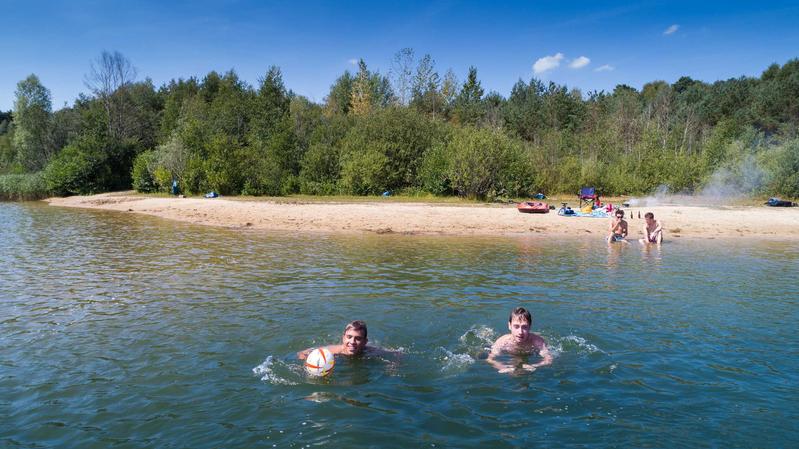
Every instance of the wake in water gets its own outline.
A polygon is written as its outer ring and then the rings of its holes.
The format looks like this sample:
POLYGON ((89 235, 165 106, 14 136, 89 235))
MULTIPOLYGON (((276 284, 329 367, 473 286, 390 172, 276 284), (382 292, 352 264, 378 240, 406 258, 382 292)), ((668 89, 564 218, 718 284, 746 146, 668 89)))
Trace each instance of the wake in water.
POLYGON ((298 385, 305 376, 301 367, 284 362, 269 355, 264 362, 252 369, 252 372, 263 381, 275 385, 298 385))
MULTIPOLYGON (((483 325, 473 325, 463 334, 459 337, 457 347, 450 349, 440 346, 433 353, 433 357, 440 368, 440 372, 447 376, 453 376, 467 371, 471 365, 478 361, 486 358, 494 342, 500 335, 493 328, 483 325)), ((295 364, 281 360, 269 355, 261 364, 252 369, 253 373, 263 381, 275 385, 296 385, 309 382, 308 377, 300 364, 295 364)), ((575 335, 567 335, 562 337, 550 337, 544 336, 552 356, 556 359, 565 353, 574 353, 578 355, 608 354, 582 337, 575 335)), ((391 375, 400 375, 401 365, 396 360, 392 360, 382 357, 366 357, 375 359, 385 363, 385 373, 391 375)), ((403 347, 384 348, 407 357, 425 357, 429 356, 427 352, 411 351, 403 347)))
MULTIPOLYGON (((437 358, 441 365, 441 371, 448 374, 455 374, 464 371, 478 360, 485 359, 494 342, 500 335, 493 329, 484 325, 472 325, 459 339, 459 344, 453 351, 441 346, 437 351, 437 358)), ((550 337, 542 335, 546 341, 550 352, 555 360, 564 353, 575 353, 579 355, 602 354, 607 354, 595 345, 589 342, 583 337, 575 335, 569 335, 561 337, 550 337)))

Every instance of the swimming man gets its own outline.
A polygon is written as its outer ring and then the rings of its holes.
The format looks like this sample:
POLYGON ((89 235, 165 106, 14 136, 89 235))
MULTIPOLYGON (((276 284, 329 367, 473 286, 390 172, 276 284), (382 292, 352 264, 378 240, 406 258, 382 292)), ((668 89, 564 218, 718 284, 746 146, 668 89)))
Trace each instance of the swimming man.
POLYGON ((501 362, 496 358, 502 354, 523 355, 538 353, 543 359, 536 364, 522 364, 521 368, 531 372, 542 366, 550 365, 553 359, 544 340, 541 336, 530 332, 532 321, 531 313, 522 307, 517 307, 509 314, 508 327, 511 333, 502 336, 493 344, 487 359, 487 362, 497 369, 501 373, 510 373, 516 371, 516 366, 501 362))
MULTIPOLYGON (((347 324, 342 335, 342 344, 323 346, 335 355, 358 356, 363 354, 380 355, 386 354, 389 352, 379 348, 371 346, 367 346, 368 340, 368 330, 365 322, 360 320, 356 320, 347 324)), ((297 357, 303 361, 314 348, 308 348, 308 349, 298 352, 297 357)))
POLYGON ((627 237, 628 233, 628 225, 624 218, 624 211, 618 208, 615 212, 615 218, 612 220, 609 228, 610 232, 606 240, 610 243, 622 241, 622 242, 626 242, 625 238, 627 237))
POLYGON ((663 235, 662 234, 662 227, 660 222, 654 219, 654 214, 651 212, 647 212, 645 215, 645 225, 643 231, 646 238, 638 240, 643 244, 652 243, 660 245, 662 242, 663 235))

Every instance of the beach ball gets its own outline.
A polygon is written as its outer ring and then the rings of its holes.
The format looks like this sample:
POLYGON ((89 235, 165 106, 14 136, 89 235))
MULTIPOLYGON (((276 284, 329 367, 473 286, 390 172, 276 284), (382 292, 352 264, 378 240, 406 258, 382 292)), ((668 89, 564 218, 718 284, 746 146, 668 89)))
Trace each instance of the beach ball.
POLYGON ((305 368, 308 373, 315 376, 325 376, 331 373, 335 364, 335 360, 333 355, 327 348, 318 348, 309 353, 305 361, 305 368))

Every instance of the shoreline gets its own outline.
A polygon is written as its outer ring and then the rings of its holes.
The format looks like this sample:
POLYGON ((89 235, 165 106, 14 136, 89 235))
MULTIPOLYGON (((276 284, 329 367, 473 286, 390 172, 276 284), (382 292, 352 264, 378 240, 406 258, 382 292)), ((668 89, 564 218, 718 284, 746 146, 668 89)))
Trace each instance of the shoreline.
MULTIPOLYGON (((323 202, 217 199, 143 196, 123 192, 49 199, 43 200, 52 206, 104 210, 144 214, 189 223, 239 229, 306 232, 422 235, 493 236, 512 235, 605 238, 610 219, 559 216, 553 210, 546 214, 521 214, 513 204, 466 204, 368 201, 360 202, 323 202)), ((773 208, 762 206, 738 206, 716 207, 677 205, 626 208, 629 227, 629 241, 642 237, 643 213, 651 211, 662 222, 665 238, 745 238, 799 240, 799 208, 773 208)))

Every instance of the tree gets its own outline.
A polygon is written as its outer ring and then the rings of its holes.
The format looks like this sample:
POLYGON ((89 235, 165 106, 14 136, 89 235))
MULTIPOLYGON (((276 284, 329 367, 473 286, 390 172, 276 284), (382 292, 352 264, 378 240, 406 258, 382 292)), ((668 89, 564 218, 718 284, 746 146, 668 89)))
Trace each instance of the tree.
POLYGON ((455 100, 459 93, 459 82, 455 74, 452 69, 448 69, 442 82, 440 91, 444 106, 445 115, 449 117, 455 100))
POLYGON ((367 114, 372 106, 372 102, 370 80, 370 75, 366 65, 363 59, 359 59, 359 70, 352 87, 351 100, 350 102, 353 114, 357 116, 367 114))
POLYGON ((49 143, 51 124, 51 98, 50 91, 41 84, 38 78, 32 74, 17 84, 16 96, 14 112, 15 124, 14 145, 16 149, 18 161, 26 170, 35 171, 42 169, 54 153, 49 143))
POLYGON ((413 81, 412 89, 411 104, 422 112, 435 116, 443 112, 444 106, 444 99, 439 91, 440 83, 440 78, 438 74, 435 70, 435 63, 430 55, 426 54, 419 62, 413 81))
POLYGON ((328 114, 338 114, 345 115, 349 113, 351 107, 352 91, 355 79, 349 71, 345 71, 330 87, 330 91, 325 100, 326 104, 326 109, 328 114))
POLYGON ((485 109, 482 101, 484 92, 477 77, 477 71, 475 67, 470 67, 467 79, 455 100, 454 109, 454 117, 456 121, 462 124, 477 124, 481 122, 485 114, 485 109))
POLYGON ((118 51, 111 52, 103 51, 99 57, 91 63, 89 72, 85 78, 85 84, 96 97, 103 102, 108 119, 108 131, 110 136, 119 139, 127 137, 126 120, 126 98, 121 91, 134 81, 136 76, 136 70, 128 59, 118 51))
POLYGON ((403 48, 396 53, 391 65, 390 76, 393 82, 394 90, 400 105, 406 106, 410 103, 412 86, 412 69, 414 61, 414 52, 412 48, 403 48))

